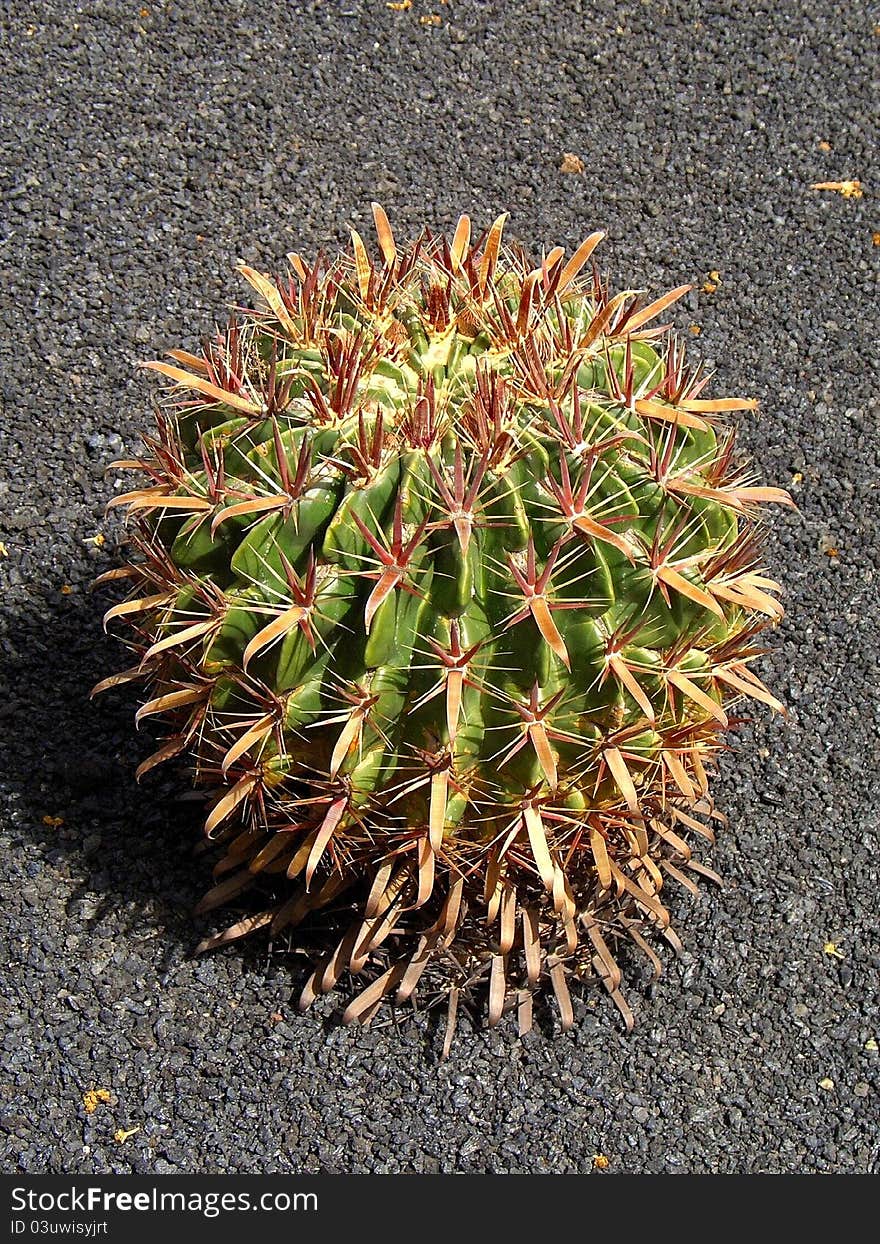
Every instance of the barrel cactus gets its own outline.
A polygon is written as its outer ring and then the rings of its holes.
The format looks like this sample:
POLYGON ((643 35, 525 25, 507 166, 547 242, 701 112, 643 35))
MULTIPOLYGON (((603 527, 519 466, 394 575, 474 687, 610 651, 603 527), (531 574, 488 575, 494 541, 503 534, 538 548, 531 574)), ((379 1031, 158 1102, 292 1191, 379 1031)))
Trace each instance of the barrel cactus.
POLYGON ((451 1034, 459 992, 487 998, 489 1023, 515 1008, 521 1030, 530 1028, 534 994, 556 995, 563 1027, 572 1023, 571 981, 600 981, 632 1025, 617 959, 622 942, 640 947, 658 971, 657 934, 677 944, 663 896, 668 879, 693 890, 696 875, 715 876, 691 856, 694 835, 713 840, 708 774, 734 707, 751 700, 782 709, 752 670, 756 634, 783 615, 759 560, 759 506, 789 500, 784 490, 756 486, 721 418, 755 402, 702 396, 708 379, 658 320, 688 286, 646 304, 634 290, 612 294, 589 259, 603 234, 594 232, 568 259, 558 246, 533 265, 519 248, 502 245, 503 216, 478 240, 464 215, 450 240, 430 233, 399 249, 383 209, 373 205, 379 252, 373 259, 356 231, 349 252, 310 265, 293 253, 283 280, 240 266, 260 305, 239 311, 199 355, 173 349, 170 361, 144 364, 171 381, 142 457, 116 465, 140 473, 139 486, 111 500, 128 512, 132 562, 103 577, 128 580, 131 594, 105 615, 125 622, 136 663, 98 688, 140 679, 149 689, 136 719, 160 718, 167 732, 138 775, 177 755, 191 757, 196 785, 210 789, 205 833, 223 848, 201 910, 236 903, 238 920, 200 946, 211 949, 264 927, 275 937, 314 916, 337 929, 301 995, 304 1006, 348 975, 362 978, 343 1018, 368 1022, 387 999, 411 1000, 418 985, 449 1001, 451 1034))

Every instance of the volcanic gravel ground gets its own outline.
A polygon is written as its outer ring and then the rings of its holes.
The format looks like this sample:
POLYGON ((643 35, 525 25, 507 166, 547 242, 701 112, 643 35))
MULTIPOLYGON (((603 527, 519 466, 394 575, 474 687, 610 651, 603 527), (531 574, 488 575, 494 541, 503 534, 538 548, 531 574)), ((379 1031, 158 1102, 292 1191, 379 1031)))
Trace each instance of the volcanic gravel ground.
POLYGON ((863 3, 493 3, 429 0, 397 12, 381 0, 334 3, 14 3, 2 6, 2 557, 2 689, 3 1055, 0 1090, 4 1169, 38 1172, 590 1171, 603 1153, 610 1172, 867 1172, 878 1167, 877 769, 878 497, 876 342, 876 99, 869 80, 880 50, 877 16, 863 3), (127 663, 120 644, 102 638, 99 617, 113 596, 89 594, 90 579, 117 562, 118 525, 102 514, 116 484, 107 463, 136 449, 158 386, 134 365, 176 344, 192 348, 246 291, 232 268, 238 256, 265 270, 370 228, 370 200, 382 200, 401 238, 423 225, 449 230, 464 209, 481 229, 508 208, 508 233, 535 251, 607 229, 599 260, 619 288, 696 284, 674 317, 695 352, 719 371, 712 393, 753 393, 762 407, 742 421, 741 440, 768 484, 791 487, 799 512, 774 510, 767 565, 785 583, 788 614, 761 669, 791 708, 787 723, 762 710, 734 738, 715 792, 731 821, 708 860, 725 876, 725 888, 669 898, 686 950, 652 986, 639 968, 628 992, 638 1023, 630 1038, 599 989, 578 997, 574 1031, 559 1036, 552 1014, 523 1042, 508 1023, 485 1033, 463 1018, 450 1060, 441 1063, 442 1023, 430 1015, 351 1030, 335 1024, 336 998, 301 1018, 294 1005, 305 962, 258 941, 197 961, 191 951, 206 927, 190 911, 207 883, 208 861, 194 855, 199 805, 180 801, 182 774, 163 770, 136 788, 132 771, 153 745, 134 731, 132 697, 86 698, 94 681, 127 663), (863 197, 811 189, 811 182, 857 180, 863 197), (565 152, 583 160, 584 173, 561 172, 565 152), (107 1089, 90 1115, 83 1095, 107 1089))

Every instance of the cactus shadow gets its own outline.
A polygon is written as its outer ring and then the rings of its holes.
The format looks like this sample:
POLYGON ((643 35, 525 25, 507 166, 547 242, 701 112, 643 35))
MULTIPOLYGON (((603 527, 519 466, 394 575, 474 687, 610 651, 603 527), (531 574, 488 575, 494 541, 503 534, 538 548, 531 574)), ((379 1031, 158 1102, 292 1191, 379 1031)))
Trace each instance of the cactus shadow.
MULTIPOLYGON (((0 619, 0 734, 3 744, 2 781, 12 814, 4 827, 11 836, 36 846, 49 864, 62 861, 73 881, 67 909, 90 927, 112 908, 127 929, 163 935, 169 962, 188 956, 208 930, 204 919, 193 917, 193 907, 211 883, 211 862, 201 850, 201 802, 191 800, 189 775, 183 766, 162 766, 136 784, 135 768, 157 745, 147 730, 135 731, 136 691, 121 686, 90 701, 90 691, 97 681, 127 664, 123 646, 101 632, 101 615, 110 602, 105 594, 84 590, 54 599, 34 596, 0 619)), ((267 956, 266 946, 244 942, 234 950, 247 965, 261 971, 267 956)))

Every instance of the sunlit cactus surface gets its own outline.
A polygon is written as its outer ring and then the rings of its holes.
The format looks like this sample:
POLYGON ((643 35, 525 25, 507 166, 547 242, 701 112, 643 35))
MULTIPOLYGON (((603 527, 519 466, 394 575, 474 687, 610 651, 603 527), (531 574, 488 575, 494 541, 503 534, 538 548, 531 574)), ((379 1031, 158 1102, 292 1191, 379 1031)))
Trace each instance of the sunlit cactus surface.
POLYGON ((622 941, 638 946, 658 970, 657 935, 677 945, 666 904, 667 886, 693 888, 697 875, 715 875, 691 856, 694 839, 713 839, 708 777, 721 734, 750 701, 782 708, 751 669, 757 633, 783 616, 760 562, 758 512, 763 502, 788 502, 783 490, 757 486, 736 453, 725 413, 752 408, 753 401, 706 396, 707 377, 686 363, 683 345, 659 322, 688 286, 650 302, 633 290, 612 294, 590 258, 602 235, 593 233, 569 258, 557 246, 536 263, 502 241, 503 217, 478 239, 463 216, 451 240, 429 233, 400 249, 381 207, 373 205, 378 244, 373 256, 356 231, 346 254, 310 265, 295 254, 283 279, 239 269, 259 297, 197 354, 171 350, 171 361, 146 364, 171 382, 141 458, 123 463, 137 482, 110 504, 127 508, 132 562, 104 577, 127 579, 131 595, 106 615, 125 623, 136 664, 99 686, 140 679, 148 690, 138 716, 164 723, 162 745, 139 769, 185 754, 211 796, 205 832, 223 848, 201 910, 230 904, 236 923, 201 944, 206 950, 262 928, 278 940, 297 924, 336 929, 303 992, 303 1005, 353 976, 345 1020, 369 1021, 387 999, 448 998, 452 1024, 459 994, 486 1000, 490 1024, 512 1008, 527 1031, 536 992, 555 996, 564 1027, 573 1022, 572 981, 600 981, 631 1025, 617 960, 622 941))

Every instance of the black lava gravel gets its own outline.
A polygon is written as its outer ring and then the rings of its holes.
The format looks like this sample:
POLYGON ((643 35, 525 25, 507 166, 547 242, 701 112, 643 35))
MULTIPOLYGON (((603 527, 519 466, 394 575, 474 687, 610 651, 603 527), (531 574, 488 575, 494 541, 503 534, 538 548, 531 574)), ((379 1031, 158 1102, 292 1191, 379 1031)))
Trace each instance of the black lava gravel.
POLYGON ((30 1172, 590 1172, 601 1153, 610 1172, 868 1172, 878 1167, 878 653, 877 212, 876 69, 880 32, 866 3, 630 2, 415 0, 407 10, 378 0, 307 3, 13 2, 2 5, 2 240, 0 246, 2 693, 3 1047, 0 1102, 4 1170, 30 1172), (293 1005, 304 963, 258 941, 199 961, 191 953, 204 928, 190 912, 206 882, 207 862, 194 854, 199 808, 181 799, 180 774, 161 771, 136 788, 132 770, 152 745, 133 731, 133 701, 120 694, 88 703, 89 686, 126 660, 98 623, 111 598, 87 587, 113 561, 118 529, 102 512, 116 485, 107 463, 136 448, 157 385, 134 365, 176 344, 193 347, 245 290, 232 269, 237 257, 268 270, 290 251, 338 245, 350 223, 369 234, 369 200, 381 199, 401 237, 429 225, 449 230, 463 209, 482 227, 508 208, 508 233, 535 250, 608 230, 599 258, 619 288, 696 284, 675 317, 697 354, 718 368, 716 391, 756 394, 762 407, 742 422, 742 440, 767 483, 791 487, 800 511, 775 511, 767 564, 786 585, 788 613, 762 669, 790 706, 788 723, 761 712, 734 737, 716 792, 731 821, 709 859, 727 880, 723 890, 670 898, 686 948, 653 986, 639 976, 628 992, 639 1022, 627 1038, 611 1005, 593 990, 577 1001, 575 1030, 552 1038, 553 1020, 522 1042, 507 1025, 487 1034, 463 1021, 449 1061, 440 1063, 441 1025, 430 1016, 351 1031, 333 1023, 334 1001, 301 1018, 293 1005), (862 197, 810 186, 859 180, 862 197), (583 160, 583 173, 560 171, 566 152, 583 160))

